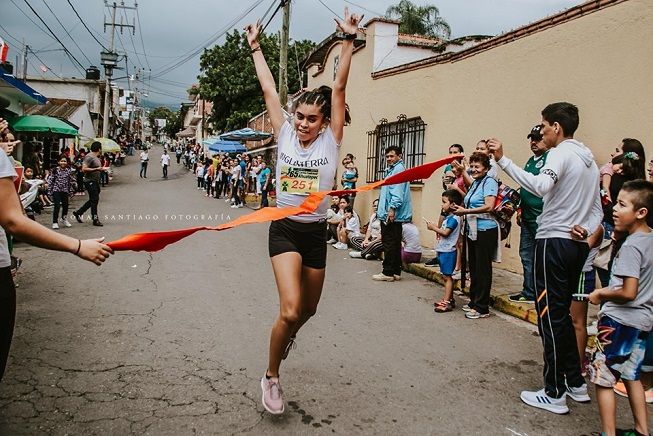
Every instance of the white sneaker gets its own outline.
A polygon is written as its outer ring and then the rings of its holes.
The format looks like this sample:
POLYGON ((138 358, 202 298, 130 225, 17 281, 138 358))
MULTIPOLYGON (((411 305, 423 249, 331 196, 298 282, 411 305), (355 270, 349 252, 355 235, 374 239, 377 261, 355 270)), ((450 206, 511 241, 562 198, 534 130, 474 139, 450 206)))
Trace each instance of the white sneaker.
POLYGON ((235 208, 239 207, 237 205, 233 204, 229 207, 236 209, 235 208))
POLYGON ((58 223, 52 223, 52 229, 59 229, 59 227, 58 223))
POLYGON ((63 220, 63 224, 64 226, 70 228, 68 227, 72 227, 72 225, 67 218, 64 218, 63 220))
POLYGON ((333 244, 337 242, 339 242, 332 238, 328 240, 327 243, 328 244, 333 244))
POLYGON ((382 273, 380 273, 372 276, 373 280, 378 281, 386 281, 391 282, 395 281, 395 280, 394 276, 387 276, 382 273))
POLYGON ((350 257, 353 258, 362 258, 362 255, 360 251, 350 251, 349 254, 350 257))
POLYGON ((590 395, 589 397, 588 392, 587 384, 583 384, 582 386, 578 387, 571 387, 567 386, 566 394, 573 400, 577 402, 586 403, 591 401, 590 395))
POLYGON ((243 208, 244 207, 243 204, 239 204, 238 206, 237 204, 237 208, 243 208))
POLYGON ((531 406, 552 412, 558 414, 565 414, 569 412, 569 410, 566 404, 566 395, 564 395, 560 398, 556 399, 551 397, 546 394, 544 389, 537 391, 522 391, 520 397, 523 402, 531 406))
POLYGON ((337 244, 333 244, 333 247, 339 250, 346 250, 349 248, 346 243, 340 242, 335 243, 337 244))
POLYGON ((461 280, 461 271, 459 270, 455 271, 454 272, 452 275, 452 279, 455 280, 461 280))

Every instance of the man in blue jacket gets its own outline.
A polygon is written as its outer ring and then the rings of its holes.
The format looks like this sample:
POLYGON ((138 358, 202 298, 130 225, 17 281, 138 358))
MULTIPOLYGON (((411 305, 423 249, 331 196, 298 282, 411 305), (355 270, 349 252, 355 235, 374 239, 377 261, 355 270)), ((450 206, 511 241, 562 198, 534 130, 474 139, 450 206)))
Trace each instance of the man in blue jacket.
MULTIPOLYGON (((373 279, 379 281, 397 281, 401 279, 401 257, 402 223, 412 222, 412 206, 409 182, 381 187, 377 216, 381 222, 381 231, 384 254, 383 267, 382 273, 374 275, 373 279)), ((388 167, 385 173, 385 178, 403 172, 405 168, 402 159, 402 149, 397 146, 390 146, 386 149, 385 156, 388 167)))

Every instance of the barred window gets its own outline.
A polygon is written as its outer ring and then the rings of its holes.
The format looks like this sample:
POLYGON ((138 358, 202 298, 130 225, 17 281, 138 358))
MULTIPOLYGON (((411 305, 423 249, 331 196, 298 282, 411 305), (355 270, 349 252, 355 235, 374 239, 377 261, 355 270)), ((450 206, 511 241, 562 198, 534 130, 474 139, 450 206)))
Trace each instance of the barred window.
MULTIPOLYGON (((408 118, 403 113, 397 117, 397 121, 389 123, 386 119, 382 119, 373 131, 368 131, 367 183, 371 183, 383 179, 386 167, 385 156, 385 150, 390 146, 399 146, 402 150, 402 156, 406 169, 422 165, 424 157, 424 137, 426 125, 420 117, 408 118)), ((413 183, 421 183, 420 180, 413 183)))

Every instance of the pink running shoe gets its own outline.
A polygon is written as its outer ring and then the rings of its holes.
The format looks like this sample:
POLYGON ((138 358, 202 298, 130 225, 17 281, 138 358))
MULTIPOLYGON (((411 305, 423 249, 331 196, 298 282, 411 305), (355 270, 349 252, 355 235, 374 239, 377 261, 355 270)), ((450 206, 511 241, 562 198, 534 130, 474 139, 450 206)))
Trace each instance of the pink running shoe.
POLYGON ((276 415, 282 414, 284 410, 283 392, 278 378, 273 377, 269 379, 264 375, 261 380, 262 396, 262 403, 265 409, 270 413, 276 415))

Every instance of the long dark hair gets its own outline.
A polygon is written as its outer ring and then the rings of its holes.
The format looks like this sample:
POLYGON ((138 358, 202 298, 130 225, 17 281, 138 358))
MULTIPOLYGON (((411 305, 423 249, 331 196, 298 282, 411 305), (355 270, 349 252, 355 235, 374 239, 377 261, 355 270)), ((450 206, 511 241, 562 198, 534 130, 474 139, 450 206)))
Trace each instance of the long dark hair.
MULTIPOLYGON (((331 103, 332 89, 327 86, 321 86, 313 90, 304 92, 293 104, 293 113, 300 104, 315 105, 320 108, 320 112, 325 120, 329 120, 331 116, 331 103)), ((349 125, 351 122, 351 118, 349 108, 347 104, 345 104, 345 125, 349 125)))
POLYGON ((622 141, 622 154, 618 156, 615 156, 615 159, 621 157, 622 162, 612 162, 615 163, 623 163, 623 170, 624 174, 629 180, 642 179, 646 179, 646 169, 645 171, 646 160, 644 148, 642 144, 639 140, 632 138, 624 138, 622 141))

